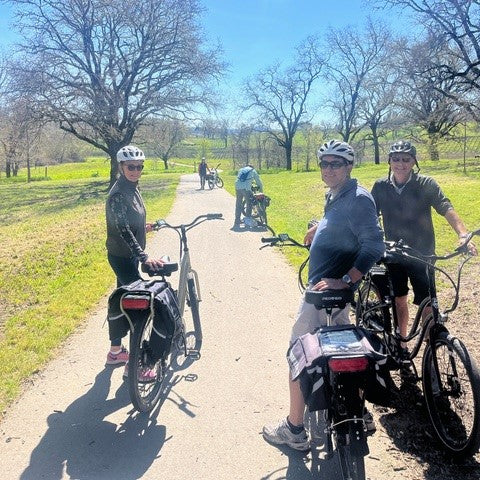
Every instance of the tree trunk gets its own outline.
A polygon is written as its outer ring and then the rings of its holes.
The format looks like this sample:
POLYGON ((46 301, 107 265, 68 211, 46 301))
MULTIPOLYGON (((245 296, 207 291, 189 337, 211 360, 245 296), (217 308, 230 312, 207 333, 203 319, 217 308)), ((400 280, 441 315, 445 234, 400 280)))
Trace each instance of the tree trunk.
POLYGON ((162 155, 162 159, 164 163, 165 170, 168 170, 169 166, 168 168, 168 155, 164 155, 163 157, 162 155))
POLYGON ((435 135, 430 135, 429 138, 429 149, 430 159, 433 161, 437 161, 439 160, 439 156, 437 140, 437 136, 435 135))
POLYGON ((110 174, 110 189, 116 181, 117 180, 118 168, 118 164, 116 158, 116 153, 112 154, 110 152, 110 163, 111 167, 110 174))
POLYGON ((371 126, 372 134, 372 138, 374 149, 374 163, 376 164, 380 164, 380 154, 379 139, 376 126, 371 126))
POLYGON ((292 171, 292 141, 288 141, 285 143, 286 163, 286 169, 290 171, 291 169, 292 171))

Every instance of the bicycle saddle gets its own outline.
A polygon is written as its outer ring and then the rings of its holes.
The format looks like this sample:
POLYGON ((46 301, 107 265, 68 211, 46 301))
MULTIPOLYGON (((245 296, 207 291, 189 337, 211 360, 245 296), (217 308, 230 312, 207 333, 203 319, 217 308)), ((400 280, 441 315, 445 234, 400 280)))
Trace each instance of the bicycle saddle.
POLYGON ((150 276, 169 276, 173 272, 178 271, 178 263, 174 262, 165 262, 161 268, 153 268, 143 263, 141 266, 142 273, 143 272, 150 276))
POLYGON ((314 304, 317 309, 345 308, 347 303, 352 303, 354 297, 352 289, 343 289, 339 290, 335 289, 329 289, 320 291, 308 290, 305 293, 305 301, 310 304, 314 304))

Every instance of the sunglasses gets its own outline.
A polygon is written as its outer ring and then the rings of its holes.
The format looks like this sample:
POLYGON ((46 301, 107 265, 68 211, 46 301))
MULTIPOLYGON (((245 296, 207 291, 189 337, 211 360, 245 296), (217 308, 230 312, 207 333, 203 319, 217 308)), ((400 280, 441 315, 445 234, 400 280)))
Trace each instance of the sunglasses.
POLYGON ((413 159, 412 158, 400 157, 402 158, 395 157, 391 157, 390 160, 395 163, 401 162, 405 163, 409 163, 413 161, 413 159))
POLYGON ((330 162, 322 160, 318 163, 321 169, 325 169, 330 168, 334 170, 337 170, 347 165, 345 162, 339 161, 334 161, 330 162))
POLYGON ((136 170, 138 171, 142 171, 144 167, 144 165, 126 165, 127 169, 132 172, 136 170))

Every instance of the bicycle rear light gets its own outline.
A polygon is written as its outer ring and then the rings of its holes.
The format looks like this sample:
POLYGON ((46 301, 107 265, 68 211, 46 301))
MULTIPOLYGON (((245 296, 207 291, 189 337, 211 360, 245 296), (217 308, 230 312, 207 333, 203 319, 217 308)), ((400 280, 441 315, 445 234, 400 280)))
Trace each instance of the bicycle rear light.
POLYGON ((122 300, 122 305, 123 309, 132 310, 145 310, 150 308, 150 296, 125 296, 122 300))
POLYGON ((368 357, 363 356, 357 357, 336 357, 330 358, 328 362, 330 370, 335 373, 350 372, 358 372, 367 370, 369 363, 368 357))

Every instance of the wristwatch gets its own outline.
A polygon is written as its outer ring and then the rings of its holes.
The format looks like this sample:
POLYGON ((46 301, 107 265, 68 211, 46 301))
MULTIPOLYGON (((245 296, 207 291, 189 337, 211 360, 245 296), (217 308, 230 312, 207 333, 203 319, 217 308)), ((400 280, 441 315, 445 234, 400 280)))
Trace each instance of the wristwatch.
POLYGON ((354 283, 351 278, 349 274, 345 274, 342 278, 342 281, 348 285, 349 287, 353 287, 354 285, 354 283))

